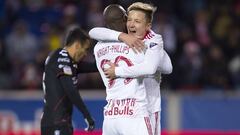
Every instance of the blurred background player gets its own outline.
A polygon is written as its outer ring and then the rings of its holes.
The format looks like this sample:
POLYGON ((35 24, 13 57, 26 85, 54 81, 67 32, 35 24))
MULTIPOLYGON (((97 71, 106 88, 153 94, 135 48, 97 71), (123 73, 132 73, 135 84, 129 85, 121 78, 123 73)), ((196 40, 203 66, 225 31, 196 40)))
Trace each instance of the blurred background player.
MULTIPOLYGON (((114 65, 110 64, 112 67, 106 70, 105 73, 110 79, 114 79, 116 77, 115 72, 116 71, 117 77, 137 77, 142 76, 148 74, 152 74, 153 76, 143 79, 147 90, 148 103, 148 107, 153 127, 153 131, 155 135, 160 134, 160 122, 161 100, 160 91, 161 73, 166 74, 170 74, 172 71, 172 66, 171 61, 169 57, 166 52, 161 49, 163 45, 162 37, 150 30, 153 17, 153 13, 157 10, 151 5, 143 3, 137 2, 129 6, 128 11, 128 18, 127 23, 128 33, 140 39, 144 39, 146 45, 148 49, 147 49, 144 62, 140 64, 129 67, 116 67, 116 70, 114 65), (153 46, 161 47, 158 49, 153 46), (162 58, 162 56, 162 50, 164 54, 162 58), (159 68, 158 72, 155 71, 159 68), (156 62, 153 61, 156 60, 156 62)), ((119 34, 119 39, 127 42, 128 40, 122 39, 123 35, 125 39, 127 37, 124 33, 120 34, 112 31, 99 28, 101 31, 105 31, 105 35, 115 35, 109 37, 113 37, 119 34)), ((118 38, 114 38, 104 37, 99 35, 98 39, 111 40, 115 40, 118 38)), ((96 30, 90 31, 90 35, 96 37, 96 30)))
POLYGON ((94 128, 94 121, 91 116, 81 97, 78 92, 77 87, 76 89, 78 68, 77 62, 82 59, 90 45, 90 39, 88 35, 83 31, 79 28, 74 28, 68 32, 65 42, 64 47, 56 50, 51 53, 47 58, 45 64, 45 71, 43 75, 43 80, 44 102, 45 103, 42 117, 41 122, 41 135, 48 135, 52 134, 59 135, 73 135, 72 118, 73 105, 75 105, 82 113, 85 120, 87 124, 87 131, 92 131, 94 128))

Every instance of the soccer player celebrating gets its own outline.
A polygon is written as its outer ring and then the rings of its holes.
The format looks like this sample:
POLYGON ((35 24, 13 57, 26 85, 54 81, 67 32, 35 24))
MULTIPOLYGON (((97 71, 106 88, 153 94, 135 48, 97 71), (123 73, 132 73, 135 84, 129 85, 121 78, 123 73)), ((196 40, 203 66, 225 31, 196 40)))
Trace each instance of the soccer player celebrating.
MULTIPOLYGON (((160 82, 161 73, 168 74, 172 72, 172 66, 170 58, 167 54, 163 49, 163 42, 161 36, 157 34, 150 30, 154 12, 155 8, 151 5, 139 2, 137 2, 128 7, 128 11, 127 28, 129 34, 134 36, 144 41, 147 48, 145 55, 144 61, 142 63, 133 65, 129 67, 119 66, 119 64, 116 68, 114 64, 110 64, 111 68, 105 70, 105 74, 111 79, 118 77, 137 77, 149 74, 152 75, 144 78, 144 83, 146 88, 148 103, 148 109, 152 123, 154 135, 160 135, 160 113, 161 109, 160 82)), ((126 40, 126 34, 117 32, 102 28, 96 28, 90 31, 90 36, 96 38, 96 35, 98 40, 117 40, 119 39, 126 42, 128 44, 132 44, 126 40), (99 35, 99 30, 105 34, 99 35), (105 36, 110 34, 112 36, 105 36)))
MULTIPOLYGON (((150 121, 147 109, 147 105, 146 92, 142 78, 135 78, 133 79, 129 78, 125 78, 109 79, 104 75, 104 71, 108 66, 108 62, 113 62, 120 66, 132 66, 143 61, 144 59, 144 54, 142 53, 135 54, 131 48, 122 42, 99 42, 94 46, 94 51, 97 67, 99 71, 103 81, 106 88, 106 95, 107 104, 104 108, 103 134, 104 135, 152 135, 152 130, 150 121)), ((117 5, 109 5, 104 11, 104 17, 108 27, 114 29, 124 31, 126 19, 123 10, 124 9, 117 5), (112 20, 111 17, 120 17, 112 20)))

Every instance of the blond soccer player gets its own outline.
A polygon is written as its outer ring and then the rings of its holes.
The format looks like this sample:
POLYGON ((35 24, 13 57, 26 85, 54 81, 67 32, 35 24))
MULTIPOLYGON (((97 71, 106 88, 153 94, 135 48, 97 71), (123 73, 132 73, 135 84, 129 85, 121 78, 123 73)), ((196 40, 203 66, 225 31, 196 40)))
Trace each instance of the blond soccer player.
MULTIPOLYGON (((161 35, 156 34, 151 30, 151 26, 153 17, 153 13, 157 10, 151 5, 145 3, 137 2, 129 6, 128 10, 127 29, 129 35, 136 37, 143 40, 145 44, 147 49, 146 49, 144 61, 142 63, 129 67, 117 66, 116 68, 114 64, 110 64, 112 67, 105 71, 105 74, 110 78, 123 77, 121 78, 133 77, 137 77, 144 76, 144 82, 146 89, 148 104, 148 109, 152 124, 152 130, 155 135, 160 135, 160 123, 161 101, 160 86, 161 78, 161 74, 170 74, 172 71, 172 66, 171 61, 169 57, 163 48, 163 43, 161 35)), ((124 41, 128 44, 133 44, 128 41, 129 37, 128 35, 107 29, 103 28, 96 28, 90 31, 90 36, 91 36, 100 40, 119 40, 124 41), (99 34, 100 31, 107 34, 99 34), (116 35, 114 36, 104 36, 106 35, 116 35), (111 38, 113 37, 118 37, 117 38, 111 38)))

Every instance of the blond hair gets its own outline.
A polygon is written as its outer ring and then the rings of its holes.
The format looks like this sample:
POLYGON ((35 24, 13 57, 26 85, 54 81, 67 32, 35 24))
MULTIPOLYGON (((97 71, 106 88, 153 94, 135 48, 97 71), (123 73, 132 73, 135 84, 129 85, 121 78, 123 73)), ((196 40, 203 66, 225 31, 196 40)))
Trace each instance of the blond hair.
POLYGON ((144 12, 147 20, 148 22, 152 23, 154 11, 155 12, 157 9, 158 8, 153 6, 153 5, 145 3, 140 2, 136 2, 134 3, 129 6, 127 11, 128 13, 133 10, 138 10, 144 12))

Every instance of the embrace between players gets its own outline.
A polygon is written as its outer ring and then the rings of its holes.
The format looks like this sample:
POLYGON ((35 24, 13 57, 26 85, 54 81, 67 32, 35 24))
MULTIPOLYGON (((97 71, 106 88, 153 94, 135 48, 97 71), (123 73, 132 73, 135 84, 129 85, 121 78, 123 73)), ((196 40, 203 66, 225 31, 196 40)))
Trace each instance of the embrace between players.
POLYGON ((160 90, 161 74, 170 74, 172 71, 172 66, 170 58, 164 50, 162 37, 151 30, 151 26, 154 12, 155 12, 156 8, 149 4, 137 2, 129 6, 127 12, 119 5, 110 5, 106 7, 103 13, 107 28, 93 28, 89 33, 90 37, 99 41, 94 48, 94 53, 98 70, 106 87, 106 92, 107 96, 106 99, 108 103, 104 108, 103 135, 160 135, 160 123, 161 101, 160 90))
MULTIPOLYGON (((93 28, 89 33, 90 37, 99 41, 94 48, 94 53, 97 67, 106 88, 106 96, 107 104, 104 108, 104 118, 102 130, 103 130, 103 135, 160 135, 160 123, 161 101, 160 88, 161 74, 170 74, 172 71, 172 66, 170 58, 164 50, 163 41, 161 35, 154 33, 151 29, 152 19, 156 8, 149 4, 137 2, 129 6, 127 12, 119 5, 114 4, 106 7, 103 14, 106 25, 107 28, 93 28)), ((62 90, 68 94, 62 94, 51 111, 58 108, 59 104, 64 103, 69 104, 64 107, 66 108, 71 103, 70 111, 66 114, 69 116, 65 118, 68 122, 65 124, 51 127, 41 123, 41 129, 42 135, 49 133, 54 134, 58 131, 62 135, 71 135, 73 132, 72 126, 69 120, 71 120, 72 106, 73 102, 83 114, 88 126, 87 130, 90 131, 94 129, 94 122, 83 102, 79 94, 75 95, 77 90, 72 88, 74 92, 71 93, 62 90), (70 98, 75 96, 76 101, 70 98), (78 99, 80 103, 76 103, 78 99)), ((68 46, 56 52, 61 58, 56 59, 62 64, 57 63, 58 69, 55 73, 59 74, 60 81, 63 82, 67 80, 70 82, 71 77, 75 77, 79 73, 75 65, 70 65, 78 60, 79 60, 88 47, 81 46, 83 51, 75 51, 72 56, 69 52, 68 46), (78 58, 71 57, 75 55, 78 58)), ((46 91, 45 98, 49 90, 48 90, 50 86, 44 86, 46 91)), ((81 40, 76 40, 81 43, 88 44, 90 43, 81 40)), ((52 120, 57 119, 62 120, 64 116, 59 115, 59 118, 55 118, 52 120)), ((47 107, 47 101, 45 102, 44 114, 47 107)), ((75 45, 72 50, 73 50, 80 46, 75 45)), ((93 67, 89 72, 96 71, 93 67)), ((47 118, 43 116, 42 122, 47 118)), ((46 60, 46 63, 50 63, 50 60, 46 60)), ((63 88, 69 89, 67 85, 63 88)), ((47 77, 45 74, 45 84, 47 77)), ((72 38, 74 42, 76 39, 72 38)), ((51 117, 53 117, 53 111, 51 117)))

